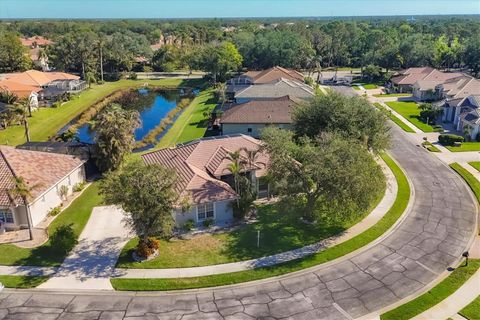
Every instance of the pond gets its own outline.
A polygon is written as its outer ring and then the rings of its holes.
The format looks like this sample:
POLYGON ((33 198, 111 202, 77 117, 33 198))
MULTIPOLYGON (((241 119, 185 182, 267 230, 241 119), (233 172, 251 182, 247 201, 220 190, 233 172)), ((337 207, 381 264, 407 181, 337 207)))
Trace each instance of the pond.
MULTIPOLYGON (((140 113, 141 125, 135 132, 135 141, 140 141, 153 129, 159 125, 162 120, 170 111, 176 107, 180 97, 180 92, 176 91, 177 90, 150 91, 146 89, 139 89, 121 98, 118 102, 123 108, 131 110, 136 110, 140 113)), ((90 143, 94 143, 94 139, 95 133, 88 123, 78 128, 77 133, 77 137, 81 142, 90 143)))

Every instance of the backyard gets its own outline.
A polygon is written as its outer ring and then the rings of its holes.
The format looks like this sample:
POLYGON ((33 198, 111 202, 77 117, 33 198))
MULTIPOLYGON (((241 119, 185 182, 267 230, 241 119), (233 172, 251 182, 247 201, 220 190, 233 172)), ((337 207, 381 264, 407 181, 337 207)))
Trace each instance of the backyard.
MULTIPOLYGON (((115 91, 131 87, 140 87, 147 83, 152 86, 158 86, 168 88, 175 88, 185 86, 198 86, 202 84, 202 80, 194 79, 190 80, 174 79, 162 79, 158 80, 121 80, 114 82, 107 82, 101 85, 94 85, 77 96, 73 96, 71 100, 56 108, 41 108, 33 113, 32 117, 28 119, 31 138, 32 141, 45 141, 53 137, 62 128, 68 123, 90 107, 90 106, 104 98, 115 91)), ((26 142, 23 126, 17 125, 0 131, 0 143, 10 145, 18 145, 26 142)))
POLYGON ((152 260, 140 263, 132 262, 132 253, 138 242, 137 238, 130 241, 122 251, 117 266, 125 268, 169 268, 202 266, 226 263, 251 259, 283 252, 308 245, 339 233, 353 224, 352 222, 334 225, 316 224, 306 224, 300 221, 298 215, 293 213, 285 213, 274 205, 265 205, 258 208, 258 222, 251 224, 247 224, 232 232, 217 234, 206 234, 195 236, 192 240, 160 240, 159 256, 152 260), (257 233, 260 229, 260 244, 257 248, 257 233))
POLYGON ((434 132, 435 130, 434 126, 431 125, 424 122, 420 119, 420 110, 417 103, 413 102, 391 101, 386 103, 388 106, 401 115, 407 120, 424 132, 434 132))

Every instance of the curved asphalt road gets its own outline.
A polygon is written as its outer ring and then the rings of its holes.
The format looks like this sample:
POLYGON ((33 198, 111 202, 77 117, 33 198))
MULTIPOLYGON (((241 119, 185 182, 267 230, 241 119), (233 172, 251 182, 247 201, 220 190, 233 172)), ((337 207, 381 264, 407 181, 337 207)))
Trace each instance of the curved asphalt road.
POLYGON ((415 191, 415 198, 409 214, 396 230, 383 240, 364 251, 340 262, 311 269, 307 272, 226 289, 210 289, 197 292, 143 295, 139 294, 109 293, 99 295, 77 294, 56 294, 37 291, 27 292, 12 291, 0 294, 0 319, 183 319, 311 319, 352 319, 380 310, 423 288, 458 260, 476 230, 476 205, 463 181, 448 168, 422 148, 415 146, 404 133, 393 127, 392 134, 394 141, 391 153, 407 173, 415 191))

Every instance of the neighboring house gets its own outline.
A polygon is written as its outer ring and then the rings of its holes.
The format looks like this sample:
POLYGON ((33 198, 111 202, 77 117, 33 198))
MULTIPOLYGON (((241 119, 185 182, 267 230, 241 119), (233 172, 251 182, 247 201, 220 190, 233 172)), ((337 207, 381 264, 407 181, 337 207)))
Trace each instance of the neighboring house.
POLYGON ((454 123, 456 130, 463 132, 469 135, 472 140, 478 139, 478 135, 480 131, 480 93, 476 95, 471 95, 458 101, 445 101, 444 104, 445 109, 444 116, 444 121, 446 116, 448 117, 447 121, 454 123))
POLYGON ((290 129, 292 121, 292 113, 293 109, 297 103, 288 96, 283 97, 255 100, 247 101, 249 102, 227 104, 218 110, 218 123, 220 124, 222 134, 226 135, 237 134, 243 134, 250 135, 257 138, 261 136, 261 130, 267 126, 276 126, 283 129, 290 129))
POLYGON ((60 205, 62 202, 60 191, 61 186, 67 186, 70 194, 75 184, 85 181, 85 176, 84 163, 85 161, 73 156, 17 149, 9 146, 0 146, 0 218, 6 225, 6 229, 14 230, 21 228, 26 228, 28 224, 25 205, 21 199, 12 197, 11 191, 14 187, 13 177, 22 177, 30 187, 34 187, 31 192, 32 196, 27 205, 30 209, 33 227, 43 220, 52 209, 60 205))
POLYGON ((49 71, 50 69, 48 63, 48 57, 46 54, 44 49, 49 45, 53 44, 52 41, 40 36, 35 36, 28 38, 20 38, 22 45, 29 48, 29 53, 30 57, 35 65, 40 68, 44 71, 49 71))
POLYGON ((410 68, 401 72, 390 79, 390 86, 394 91, 402 93, 408 93, 412 92, 415 97, 419 100, 426 100, 434 98, 435 90, 436 86, 443 83, 447 80, 466 76, 464 74, 455 72, 443 72, 430 67, 422 67, 418 68, 410 68))
POLYGON ((74 93, 84 90, 87 86, 86 82, 81 80, 78 76, 71 74, 60 72, 43 72, 35 70, 31 70, 20 73, 7 74, 0 82, 0 88, 11 92, 21 98, 31 97, 32 93, 36 93, 35 98, 48 104, 50 102, 56 101, 61 95, 67 92, 74 93))
POLYGON ((438 105, 443 106, 444 108, 443 122, 453 122, 455 126, 458 124, 461 114, 465 112, 465 102, 468 106, 469 98, 472 96, 480 96, 480 80, 466 77, 453 81, 449 81, 436 87, 442 100, 438 105))
POLYGON ((293 81, 304 82, 304 77, 301 73, 291 69, 288 69, 276 66, 269 69, 260 71, 249 71, 239 76, 228 81, 228 84, 233 85, 251 85, 266 84, 270 83, 275 82, 281 79, 285 79, 293 81))
MULTIPOLYGON (((232 162, 228 159, 229 153, 245 148, 249 150, 260 150, 261 142, 251 137, 243 135, 235 136, 224 136, 197 140, 172 148, 163 149, 146 154, 141 157, 146 164, 160 164, 172 169, 177 173, 178 179, 176 188, 181 197, 180 203, 186 198, 192 207, 184 213, 179 202, 179 206, 172 213, 177 226, 181 226, 189 220, 193 220, 196 224, 200 224, 207 219, 212 219, 217 223, 225 223, 233 219, 232 203, 237 197, 233 187, 233 177, 227 166, 232 162)), ((266 173, 266 169, 269 159, 268 155, 262 152, 251 168, 246 167, 243 173, 249 176, 255 184, 260 198, 268 196, 268 186, 262 178, 266 173)), ((241 156, 245 160, 245 155, 241 156)))
POLYGON ((315 94, 313 88, 304 83, 303 83, 282 78, 271 83, 246 86, 237 86, 234 93, 234 102, 241 103, 256 99, 277 98, 283 97, 287 95, 294 99, 307 100, 313 98, 315 94))

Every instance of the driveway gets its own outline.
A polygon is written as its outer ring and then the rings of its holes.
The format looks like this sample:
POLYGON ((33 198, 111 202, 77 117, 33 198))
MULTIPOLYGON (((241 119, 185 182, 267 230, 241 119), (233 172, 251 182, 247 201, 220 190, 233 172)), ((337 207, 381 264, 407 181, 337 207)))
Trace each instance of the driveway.
POLYGON ((42 289, 71 290, 78 290, 82 289, 93 290, 113 290, 108 278, 113 274, 116 261, 122 249, 131 236, 129 230, 123 225, 124 212, 116 207, 110 206, 104 206, 102 207, 95 207, 88 222, 79 238, 79 242, 62 264, 55 276, 38 287, 42 289))
MULTIPOLYGON (((95 319, 105 316, 114 315, 119 318, 127 317, 173 319, 251 319, 265 317, 273 319, 340 319, 371 318, 385 308, 423 290, 431 284, 447 274, 447 268, 456 264, 462 254, 470 245, 476 230, 477 206, 465 183, 444 164, 425 150, 414 145, 399 128, 394 127, 391 132, 394 139, 391 153, 404 169, 414 187, 415 197, 408 215, 390 235, 366 249, 335 262, 278 278, 243 284, 230 287, 166 293, 114 293, 98 295, 76 293, 71 295, 61 292, 57 295, 38 291, 27 293, 8 291, 0 296, 0 314, 7 313, 21 318, 22 309, 32 315, 36 312, 52 313, 52 319, 60 313, 67 318, 88 315, 95 319)), ((104 259, 87 254, 86 261, 99 261, 104 259)), ((105 273, 98 269, 98 263, 91 263, 94 272, 105 273)), ((105 267, 113 265, 113 255, 105 267)), ((85 267, 83 275, 93 272, 85 267)), ((73 256, 71 263, 76 263, 73 256)), ((77 280, 82 275, 75 275, 77 280)))

